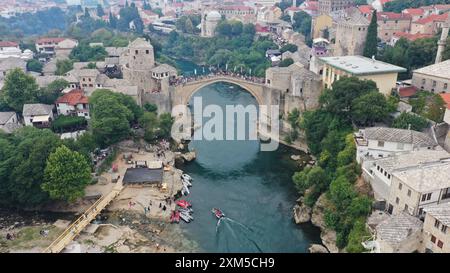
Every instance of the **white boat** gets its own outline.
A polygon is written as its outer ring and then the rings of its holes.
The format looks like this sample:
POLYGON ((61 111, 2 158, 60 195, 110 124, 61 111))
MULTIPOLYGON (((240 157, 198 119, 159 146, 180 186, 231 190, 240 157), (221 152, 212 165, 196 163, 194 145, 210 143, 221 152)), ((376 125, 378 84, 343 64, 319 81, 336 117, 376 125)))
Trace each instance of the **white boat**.
POLYGON ((180 217, 183 216, 190 221, 194 219, 189 213, 180 211, 180 217))
POLYGON ((192 208, 179 208, 178 210, 181 212, 179 213, 184 212, 190 214, 192 214, 194 212, 192 208))
POLYGON ((185 185, 183 185, 182 194, 185 195, 185 196, 190 194, 190 192, 187 186, 185 185))
POLYGON ((187 223, 189 223, 191 220, 189 217, 184 214, 180 213, 180 218, 187 223))
POLYGON ((182 181, 183 185, 190 187, 192 186, 192 183, 188 181, 183 179, 182 181))
POLYGON ((190 182, 193 180, 192 177, 187 174, 182 174, 181 177, 183 180, 186 180, 190 182))

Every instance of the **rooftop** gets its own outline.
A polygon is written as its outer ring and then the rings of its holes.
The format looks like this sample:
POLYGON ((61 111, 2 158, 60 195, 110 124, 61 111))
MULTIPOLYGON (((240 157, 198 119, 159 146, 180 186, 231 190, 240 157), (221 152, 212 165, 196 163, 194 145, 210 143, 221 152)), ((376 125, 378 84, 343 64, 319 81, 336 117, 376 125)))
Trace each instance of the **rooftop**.
POLYGON ((155 184, 153 183, 158 183, 162 182, 163 174, 163 169, 135 168, 128 168, 123 178, 123 183, 125 184, 146 183, 155 184))
POLYGON ((167 72, 172 73, 177 73, 177 70, 173 67, 167 64, 162 64, 155 67, 156 68, 151 69, 152 72, 157 73, 163 73, 167 72))
POLYGON ((0 112, 0 125, 4 125, 12 116, 16 114, 15 112, 0 112))
POLYGON ((425 24, 437 21, 441 21, 442 22, 446 21, 448 17, 448 13, 443 13, 445 14, 433 14, 424 18, 422 18, 413 22, 413 23, 420 24, 425 24))
POLYGON ((448 79, 450 79, 450 60, 448 60, 435 64, 434 64, 418 69, 414 70, 413 73, 417 73, 448 79))
POLYGON ((78 104, 87 104, 88 102, 88 97, 85 96, 83 90, 75 89, 71 91, 58 98, 56 101, 56 103, 67 104, 74 106, 78 104))
POLYGON ((412 167, 416 167, 422 164, 435 164, 443 161, 444 160, 450 160, 450 154, 443 150, 423 150, 421 151, 414 151, 403 154, 397 154, 393 156, 375 160, 374 164, 375 163, 390 173, 397 170, 406 169, 412 167))
POLYGON ((406 239, 412 234, 422 229, 423 223, 417 218, 402 212, 398 215, 392 216, 378 224, 376 228, 377 234, 377 238, 387 242, 390 244, 395 245, 401 242, 406 239))
POLYGON ((450 93, 441 93, 440 95, 444 101, 447 107, 447 109, 450 109, 450 93))
POLYGON ((406 72, 406 69, 398 66, 393 65, 361 56, 341 56, 339 57, 320 57, 319 59, 324 62, 336 68, 347 72, 353 75, 365 75, 378 74, 393 73, 406 72))
POLYGON ((23 116, 31 116, 48 115, 52 112, 53 108, 53 105, 49 105, 43 104, 37 103, 39 104, 24 104, 23 109, 23 116))
POLYGON ((424 207, 424 211, 432 216, 442 223, 443 225, 450 226, 450 203, 444 203, 442 204, 424 207))
POLYGON ((364 129, 364 138, 371 140, 376 140, 388 142, 403 143, 413 144, 415 146, 424 147, 437 145, 435 141, 431 137, 424 133, 412 130, 394 128, 380 127, 372 127, 364 129))
POLYGON ((394 172, 393 175, 410 187, 416 191, 421 193, 426 192, 443 189, 450 187, 450 161, 439 164, 427 165, 421 166, 417 168, 394 172))

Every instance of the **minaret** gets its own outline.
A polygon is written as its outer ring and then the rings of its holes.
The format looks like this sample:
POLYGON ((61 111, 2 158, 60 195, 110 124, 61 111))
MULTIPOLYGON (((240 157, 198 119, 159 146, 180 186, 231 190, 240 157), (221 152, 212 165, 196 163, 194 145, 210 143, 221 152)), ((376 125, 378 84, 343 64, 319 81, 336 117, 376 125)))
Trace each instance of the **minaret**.
POLYGON ((447 39, 449 32, 450 22, 450 17, 448 17, 448 18, 442 27, 442 31, 440 39, 438 42, 438 48, 435 62, 436 64, 441 62, 442 60, 442 55, 445 49, 447 39))
POLYGON ((292 7, 294 7, 294 9, 297 5, 297 1, 295 0, 293 0, 292 7))

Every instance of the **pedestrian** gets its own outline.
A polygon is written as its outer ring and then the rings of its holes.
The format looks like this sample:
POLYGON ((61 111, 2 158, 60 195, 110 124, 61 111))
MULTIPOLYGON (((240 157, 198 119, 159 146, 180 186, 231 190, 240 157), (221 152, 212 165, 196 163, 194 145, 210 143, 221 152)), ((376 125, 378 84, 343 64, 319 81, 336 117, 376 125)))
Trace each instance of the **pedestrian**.
POLYGON ((162 203, 160 201, 159 208, 163 207, 162 206, 162 203))
POLYGON ((163 209, 163 211, 166 211, 166 206, 164 204, 163 209))

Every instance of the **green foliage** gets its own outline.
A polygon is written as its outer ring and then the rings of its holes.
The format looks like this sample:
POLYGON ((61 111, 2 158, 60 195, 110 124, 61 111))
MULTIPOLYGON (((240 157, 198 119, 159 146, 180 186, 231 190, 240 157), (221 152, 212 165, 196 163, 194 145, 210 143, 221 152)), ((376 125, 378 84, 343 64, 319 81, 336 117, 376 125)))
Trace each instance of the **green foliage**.
POLYGON ((369 23, 365 44, 363 55, 370 58, 377 55, 377 36, 378 30, 377 32, 378 27, 377 18, 377 12, 375 9, 372 14, 372 16, 370 24, 369 23))
POLYGON ((148 142, 152 142, 157 136, 157 130, 159 125, 159 121, 156 113, 154 112, 145 112, 141 118, 140 117, 139 123, 144 129, 144 139, 148 142))
POLYGON ((170 138, 171 134, 172 127, 174 120, 170 113, 164 113, 160 115, 159 120, 159 131, 158 136, 164 138, 170 138))
POLYGON ((57 69, 55 73, 57 75, 63 75, 72 70, 73 68, 73 61, 71 60, 57 60, 57 61, 56 65, 57 69))
POLYGON ((303 11, 298 12, 294 13, 292 26, 294 31, 298 32, 304 35, 307 41, 311 39, 311 33, 312 17, 307 13, 303 11))
POLYGON ((49 193, 50 198, 72 202, 84 195, 84 188, 88 185, 91 180, 90 166, 83 156, 77 152, 72 151, 63 145, 55 150, 49 157, 47 160, 44 175, 44 182, 41 187, 44 191, 49 193))
POLYGON ((387 46, 379 56, 380 60, 396 65, 407 68, 408 72, 399 74, 399 79, 409 79, 412 75, 412 71, 418 68, 426 66, 434 63, 434 59, 436 55, 437 49, 437 38, 435 37, 429 38, 417 39, 413 41, 409 41, 403 38, 396 42, 395 47, 387 46))
POLYGON ((97 16, 102 17, 105 15, 104 9, 103 8, 101 4, 98 4, 97 7, 97 16))
POLYGON ((149 103, 145 103, 143 107, 144 107, 145 111, 152 112, 156 113, 158 108, 156 104, 149 103))
POLYGON ((348 236, 348 243, 346 247, 347 252, 352 253, 361 253, 366 251, 366 249, 362 246, 362 242, 370 238, 370 232, 367 230, 364 219, 360 219, 355 222, 355 223, 348 236))
POLYGON ((131 22, 135 22, 134 23, 136 27, 136 32, 139 33, 143 33, 143 28, 142 18, 141 20, 137 7, 134 5, 130 5, 132 6, 125 7, 120 10, 119 13, 120 16, 118 21, 117 22, 117 29, 124 32, 129 31, 129 26, 131 22))
POLYGON ((39 95, 38 100, 40 103, 49 104, 53 104, 60 95, 62 90, 63 90, 70 85, 69 84, 66 80, 62 79, 57 79, 49 84, 48 86, 40 89, 39 91, 39 95))
POLYGON ((442 122, 446 108, 445 103, 441 96, 438 94, 426 91, 419 91, 414 97, 410 99, 410 103, 413 108, 412 111, 424 117, 437 122, 442 122))
POLYGON ((343 77, 339 80, 334 82, 332 86, 332 90, 325 90, 324 94, 322 95, 321 100, 324 104, 329 112, 343 115, 348 117, 352 110, 353 101, 359 97, 368 93, 378 91, 376 83, 370 80, 361 80, 355 77, 343 77))
POLYGON ((424 129, 428 126, 428 121, 424 118, 420 116, 409 113, 403 112, 394 120, 391 126, 394 128, 407 129, 411 128, 410 129, 418 131, 422 131, 424 129))
POLYGON ((107 53, 104 47, 99 46, 95 46, 91 47, 86 43, 82 43, 73 49, 70 55, 70 59, 80 62, 90 62, 103 61, 107 55, 107 53))
POLYGON ((87 124, 87 122, 85 118, 76 116, 58 116, 52 123, 52 129, 54 132, 61 133, 63 132, 77 130, 85 128, 87 124))
POLYGON ((280 48, 281 53, 287 52, 288 51, 292 53, 296 52, 298 50, 298 46, 293 44, 287 44, 280 48))
POLYGON ((138 120, 142 114, 142 110, 131 97, 120 93, 115 93, 109 90, 104 89, 100 89, 93 92, 89 100, 92 119, 91 125, 93 134, 97 144, 103 147, 119 142, 129 136, 130 130, 130 123, 138 120))
POLYGON ((325 172, 321 167, 316 166, 311 168, 307 167, 302 172, 296 172, 293 176, 293 180, 297 190, 302 194, 308 189, 310 189, 314 192, 320 193, 324 191, 328 186, 329 180, 325 172))
POLYGON ((292 58, 288 58, 284 59, 279 63, 279 67, 287 67, 293 64, 294 62, 292 58))
POLYGON ((42 73, 43 65, 42 63, 35 59, 32 59, 27 61, 27 70, 30 71, 40 73, 42 73))
POLYGON ((199 25, 201 20, 201 16, 199 15, 184 15, 179 18, 176 23, 176 28, 180 31, 184 33, 193 34, 198 33, 199 31, 195 26, 199 25))
POLYGON ((417 7, 433 5, 438 4, 449 4, 448 0, 394 0, 394 1, 386 3, 383 9, 383 11, 388 11, 400 13, 402 11, 407 8, 417 8, 417 7))
POLYGON ((11 108, 17 112, 22 112, 23 105, 27 103, 33 103, 37 102, 38 98, 38 90, 39 88, 36 82, 34 77, 25 73, 21 69, 17 68, 8 73, 5 79, 4 85, 1 91, 1 96, 3 101, 11 108))
POLYGON ((378 92, 370 92, 360 97, 355 99, 352 103, 352 118, 357 124, 362 125, 368 125, 370 126, 377 122, 381 121, 387 117, 389 113, 389 109, 387 101, 385 96, 378 92))

